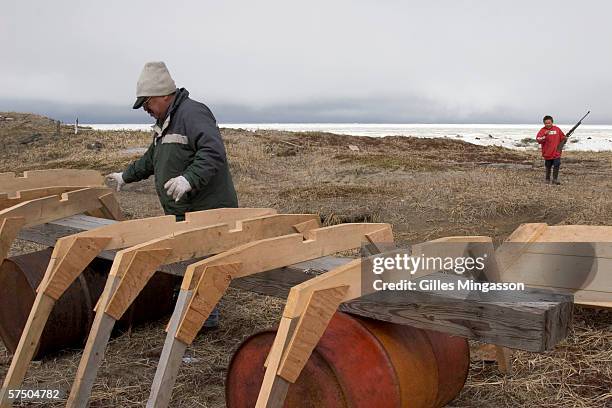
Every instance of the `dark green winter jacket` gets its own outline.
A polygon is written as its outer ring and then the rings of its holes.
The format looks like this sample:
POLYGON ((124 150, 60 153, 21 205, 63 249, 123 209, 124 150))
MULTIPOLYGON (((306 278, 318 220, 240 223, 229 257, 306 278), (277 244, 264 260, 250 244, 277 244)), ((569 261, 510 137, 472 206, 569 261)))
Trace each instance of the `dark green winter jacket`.
POLYGON ((229 169, 224 146, 215 118, 207 106, 189 98, 187 89, 181 88, 177 92, 164 121, 155 125, 153 141, 143 156, 131 164, 123 173, 123 178, 126 183, 142 180, 154 175, 157 193, 165 213, 180 216, 192 211, 238 206, 237 197, 229 169), (193 188, 176 203, 172 197, 167 195, 164 185, 168 180, 182 174, 193 188))

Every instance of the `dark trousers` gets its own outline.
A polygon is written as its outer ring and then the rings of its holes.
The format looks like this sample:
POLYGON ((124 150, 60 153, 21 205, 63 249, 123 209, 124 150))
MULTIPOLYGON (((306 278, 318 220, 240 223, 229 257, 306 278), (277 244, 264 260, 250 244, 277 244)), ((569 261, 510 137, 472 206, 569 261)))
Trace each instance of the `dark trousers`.
POLYGON ((560 158, 555 158, 557 159, 546 159, 545 161, 546 173, 546 180, 550 182, 551 170, 552 168, 553 174, 553 180, 557 180, 559 172, 561 160, 560 158))

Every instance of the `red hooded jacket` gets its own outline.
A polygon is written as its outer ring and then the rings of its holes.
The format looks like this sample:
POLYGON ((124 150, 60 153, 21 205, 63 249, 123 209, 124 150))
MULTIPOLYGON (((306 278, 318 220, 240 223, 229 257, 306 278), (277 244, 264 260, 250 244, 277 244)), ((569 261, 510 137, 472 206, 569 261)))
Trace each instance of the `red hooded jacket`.
POLYGON ((566 137, 562 130, 556 126, 553 125, 550 129, 543 127, 538 133, 536 137, 537 142, 541 145, 542 151, 542 157, 547 160, 555 159, 561 157, 561 153, 556 150, 558 146, 566 137))

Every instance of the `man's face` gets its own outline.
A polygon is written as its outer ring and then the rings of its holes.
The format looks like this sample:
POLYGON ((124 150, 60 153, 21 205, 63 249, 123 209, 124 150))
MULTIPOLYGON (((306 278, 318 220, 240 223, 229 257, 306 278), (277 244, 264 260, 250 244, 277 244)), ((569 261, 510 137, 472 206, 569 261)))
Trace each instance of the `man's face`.
POLYGON ((553 121, 549 119, 548 119, 544 121, 544 124, 545 128, 549 129, 552 128, 553 124, 553 121))
POLYGON ((151 116, 156 119, 160 119, 165 117, 167 111, 169 106, 172 99, 172 95, 168 95, 166 96, 153 96, 146 100, 143 105, 143 109, 151 116))

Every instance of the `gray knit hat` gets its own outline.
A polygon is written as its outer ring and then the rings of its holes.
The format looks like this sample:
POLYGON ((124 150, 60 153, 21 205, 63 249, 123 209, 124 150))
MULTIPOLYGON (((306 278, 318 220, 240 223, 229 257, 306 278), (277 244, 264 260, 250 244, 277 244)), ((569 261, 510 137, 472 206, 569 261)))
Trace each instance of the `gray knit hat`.
POLYGON ((148 97, 155 96, 163 96, 171 94, 176 91, 176 86, 164 62, 158 61, 160 62, 150 62, 146 63, 139 77, 137 84, 136 93, 137 99, 133 106, 133 109, 139 109, 148 97))

